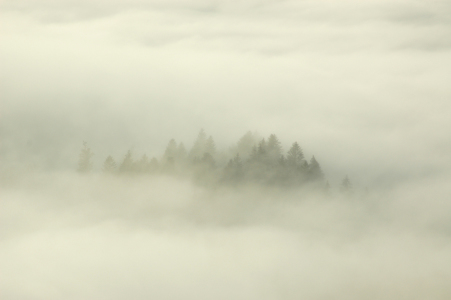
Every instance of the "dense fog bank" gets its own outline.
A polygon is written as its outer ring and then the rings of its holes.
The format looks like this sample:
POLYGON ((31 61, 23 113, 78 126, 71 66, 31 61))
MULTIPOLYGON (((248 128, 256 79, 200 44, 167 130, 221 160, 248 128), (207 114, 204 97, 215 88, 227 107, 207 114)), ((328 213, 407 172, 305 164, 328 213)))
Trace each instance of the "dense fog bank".
POLYGON ((348 196, 333 192, 327 194, 299 189, 285 190, 273 187, 249 186, 238 188, 223 187, 208 189, 174 177, 120 177, 101 174, 81 175, 73 172, 65 173, 32 173, 2 184, 0 267, 2 271, 2 294, 5 299, 150 299, 231 299, 324 299, 397 299, 406 297, 410 299, 447 299, 451 294, 449 283, 451 276, 451 222, 448 177, 431 181, 417 182, 388 191, 348 196))

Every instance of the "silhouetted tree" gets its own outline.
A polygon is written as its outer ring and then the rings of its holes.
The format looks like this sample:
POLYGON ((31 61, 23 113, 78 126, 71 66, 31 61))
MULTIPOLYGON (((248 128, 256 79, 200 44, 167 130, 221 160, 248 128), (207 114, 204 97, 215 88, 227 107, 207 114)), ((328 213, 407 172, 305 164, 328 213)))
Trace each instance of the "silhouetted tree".
POLYGON ((191 150, 190 149, 189 157, 191 160, 200 159, 203 155, 205 152, 206 141, 207 139, 205 132, 203 129, 201 129, 195 142, 191 150))
POLYGON ((259 158, 259 159, 263 159, 266 156, 267 152, 267 147, 266 140, 263 138, 259 143, 257 149, 257 154, 259 158))
POLYGON ((315 158, 316 157, 312 156, 310 163, 308 167, 309 178, 312 180, 322 180, 324 179, 324 175, 321 169, 319 164, 315 158))
POLYGON ((237 153, 235 157, 232 159, 230 159, 223 172, 223 181, 229 182, 232 183, 237 183, 243 180, 243 164, 240 157, 239 153, 237 153))
POLYGON ((295 167, 301 166, 304 156, 303 152, 301 148, 297 142, 294 142, 291 147, 287 153, 286 159, 287 165, 295 167))
POLYGON ((103 171, 107 173, 114 173, 116 171, 116 167, 117 167, 116 163, 110 154, 106 159, 103 165, 103 171))
POLYGON ((254 146, 256 145, 257 141, 257 139, 254 134, 252 134, 249 130, 245 135, 241 137, 237 143, 234 152, 236 152, 232 155, 236 155, 236 153, 239 153, 241 158, 243 159, 247 159, 250 155, 254 146))
POLYGON ((134 163, 132 158, 132 154, 131 150, 128 150, 124 158, 119 167, 119 172, 123 173, 130 172, 134 171, 134 163))
POLYGON ((92 158, 94 154, 92 152, 90 148, 88 148, 87 143, 83 141, 83 147, 79 154, 78 171, 82 173, 86 173, 92 170, 92 165, 91 158, 92 158))
POLYGON ((275 134, 271 134, 268 139, 267 146, 268 157, 269 157, 271 163, 276 163, 280 160, 282 153, 282 149, 280 141, 278 139, 275 134))

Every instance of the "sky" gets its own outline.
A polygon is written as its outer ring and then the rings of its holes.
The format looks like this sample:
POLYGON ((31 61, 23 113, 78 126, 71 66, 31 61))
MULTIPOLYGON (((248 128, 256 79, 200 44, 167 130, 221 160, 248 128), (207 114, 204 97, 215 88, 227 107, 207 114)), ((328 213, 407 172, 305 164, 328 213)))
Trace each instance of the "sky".
POLYGON ((451 1, 387 0, 240 0, 0 0, 0 171, 4 180, 17 169, 57 171, 65 175, 37 175, 0 185, 2 230, 0 240, 1 292, 9 299, 109 299, 149 299, 180 299, 182 294, 188 299, 425 299, 449 299, 450 254, 451 103, 451 1), (98 171, 108 154, 120 160, 130 148, 136 155, 161 156, 171 137, 190 148, 201 128, 213 136, 218 148, 225 151, 249 130, 265 137, 275 133, 287 151, 293 141, 298 141, 308 159, 314 154, 334 189, 347 173, 357 191, 369 187, 374 198, 368 207, 339 202, 317 205, 309 203, 291 204, 294 195, 265 195, 262 191, 228 192, 213 194, 183 182, 138 182, 131 190, 119 182, 97 179, 94 183, 72 176, 84 140, 95 153, 94 166, 98 171), (250 205, 242 216, 238 199, 266 199, 272 197, 287 199, 287 204, 250 205), (131 199, 132 206, 124 210, 124 199, 131 199), (63 197, 70 203, 60 204, 63 197))

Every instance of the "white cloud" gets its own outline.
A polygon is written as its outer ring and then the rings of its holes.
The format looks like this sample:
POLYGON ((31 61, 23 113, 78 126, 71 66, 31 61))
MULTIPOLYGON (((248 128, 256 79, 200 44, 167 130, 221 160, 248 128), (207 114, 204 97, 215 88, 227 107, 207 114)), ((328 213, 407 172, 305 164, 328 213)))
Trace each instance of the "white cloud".
POLYGON ((449 188, 445 182, 434 181, 432 189, 429 182, 419 181, 413 185, 401 187, 391 196, 372 196, 363 201, 358 196, 354 199, 326 198, 298 193, 269 190, 204 190, 176 180, 87 177, 59 173, 25 177, 22 182, 15 181, 12 185, 2 184, 0 260, 2 295, 5 299, 97 299, 105 296, 111 299, 180 299, 231 299, 288 299, 333 297, 337 299, 423 298, 448 299, 451 293, 448 283, 450 279, 449 203, 446 198, 449 188))

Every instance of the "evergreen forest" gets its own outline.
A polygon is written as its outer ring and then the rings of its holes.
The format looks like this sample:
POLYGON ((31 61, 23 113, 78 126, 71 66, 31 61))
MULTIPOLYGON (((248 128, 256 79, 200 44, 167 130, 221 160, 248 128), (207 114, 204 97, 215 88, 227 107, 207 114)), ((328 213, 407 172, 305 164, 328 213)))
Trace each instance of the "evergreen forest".
MULTIPOLYGON (((321 168, 320 164, 314 156, 308 159, 304 155, 303 149, 297 142, 293 142, 288 150, 284 152, 281 143, 276 135, 272 134, 265 138, 261 138, 249 131, 239 139, 237 143, 225 151, 218 151, 213 136, 208 136, 202 128, 199 133, 191 148, 187 150, 183 143, 177 143, 174 139, 170 140, 164 152, 160 157, 149 158, 146 154, 134 158, 133 150, 128 150, 123 157, 118 160, 109 155, 104 160, 102 170, 105 174, 126 175, 167 175, 192 179, 198 184, 211 186, 220 185, 238 186, 248 184, 252 184, 269 186, 294 187, 308 186, 316 189, 329 190, 330 186, 321 168)), ((78 168, 79 173, 89 173, 93 168, 92 158, 94 154, 85 141, 79 155, 78 168)), ((344 192, 351 192, 352 186, 347 175, 343 180, 340 189, 344 192)))

